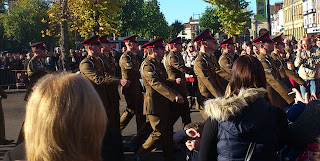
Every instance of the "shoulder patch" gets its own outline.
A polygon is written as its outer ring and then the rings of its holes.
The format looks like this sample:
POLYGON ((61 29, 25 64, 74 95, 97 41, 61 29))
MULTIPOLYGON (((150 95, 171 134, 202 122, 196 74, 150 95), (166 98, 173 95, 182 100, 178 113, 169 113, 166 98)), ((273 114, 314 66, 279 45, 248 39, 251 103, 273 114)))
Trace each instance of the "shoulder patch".
MULTIPOLYGON (((171 56, 173 55, 169 55, 168 62, 170 66, 172 66, 171 63, 171 56)), ((179 64, 180 59, 179 58, 174 52, 174 55, 177 59, 178 60, 177 64, 179 64)))
MULTIPOLYGON (((153 70, 152 72, 148 72, 148 74, 152 76, 156 74, 156 70, 155 65, 150 62, 150 66, 154 69, 153 70)), ((141 65, 140 71, 141 75, 143 75, 143 71, 146 64, 146 61, 143 61, 141 65)))
POLYGON ((148 74, 152 76, 156 74, 156 69, 154 65, 155 64, 150 63, 151 67, 152 65, 153 71, 152 72, 148 72, 148 74))
POLYGON ((129 60, 130 61, 125 62, 126 65, 130 67, 131 65, 132 67, 132 60, 130 55, 128 54, 124 55, 123 54, 120 58, 120 62, 122 62, 123 57, 126 56, 129 60))

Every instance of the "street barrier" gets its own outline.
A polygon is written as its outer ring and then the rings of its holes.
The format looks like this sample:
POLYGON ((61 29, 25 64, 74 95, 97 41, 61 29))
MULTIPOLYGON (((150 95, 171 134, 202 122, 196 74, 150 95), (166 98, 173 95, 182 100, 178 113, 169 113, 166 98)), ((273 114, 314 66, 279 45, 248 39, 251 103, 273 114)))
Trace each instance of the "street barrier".
POLYGON ((24 80, 25 82, 25 70, 14 70, 0 69, 0 86, 1 86, 5 88, 9 89, 13 86, 17 87, 18 88, 25 85, 24 80))

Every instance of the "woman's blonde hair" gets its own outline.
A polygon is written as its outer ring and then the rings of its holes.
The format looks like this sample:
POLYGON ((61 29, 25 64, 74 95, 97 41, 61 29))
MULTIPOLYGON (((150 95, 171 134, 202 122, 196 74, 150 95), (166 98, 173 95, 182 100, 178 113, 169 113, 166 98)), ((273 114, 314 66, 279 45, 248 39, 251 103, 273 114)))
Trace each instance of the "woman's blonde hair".
POLYGON ((101 151, 102 143, 106 128, 107 120, 105 109, 99 96, 90 82, 86 78, 79 74, 63 73, 58 74, 51 74, 44 77, 34 86, 34 90, 26 106, 26 117, 24 126, 27 160, 32 161, 76 161, 101 160, 101 151))

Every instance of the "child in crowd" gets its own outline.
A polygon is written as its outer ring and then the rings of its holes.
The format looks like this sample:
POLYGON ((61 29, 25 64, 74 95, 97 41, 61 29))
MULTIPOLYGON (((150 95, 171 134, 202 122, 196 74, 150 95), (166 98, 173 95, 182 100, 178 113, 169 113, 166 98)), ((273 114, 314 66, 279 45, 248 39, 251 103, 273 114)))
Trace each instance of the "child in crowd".
POLYGON ((180 150, 184 152, 186 157, 186 161, 198 161, 198 157, 199 153, 200 145, 201 134, 203 130, 204 124, 199 122, 194 122, 196 123, 191 123, 185 126, 184 129, 177 132, 173 135, 174 142, 175 144, 175 148, 180 150))

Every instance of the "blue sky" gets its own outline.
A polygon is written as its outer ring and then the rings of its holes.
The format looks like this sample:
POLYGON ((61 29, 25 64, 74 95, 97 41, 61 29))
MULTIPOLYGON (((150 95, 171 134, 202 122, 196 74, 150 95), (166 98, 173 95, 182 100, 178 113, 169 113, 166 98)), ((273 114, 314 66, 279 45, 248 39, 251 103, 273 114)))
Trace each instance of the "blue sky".
MULTIPOLYGON (((160 4, 160 9, 163 13, 165 16, 168 23, 171 24, 177 19, 183 23, 187 23, 188 22, 190 17, 194 15, 194 16, 197 20, 200 16, 197 14, 202 14, 205 10, 206 6, 207 7, 211 5, 201 0, 157 0, 160 4)), ((256 0, 246 0, 250 3, 248 9, 253 11, 256 12, 256 0)), ((279 2, 282 0, 270 0, 270 4, 274 4, 275 2, 279 2)))

